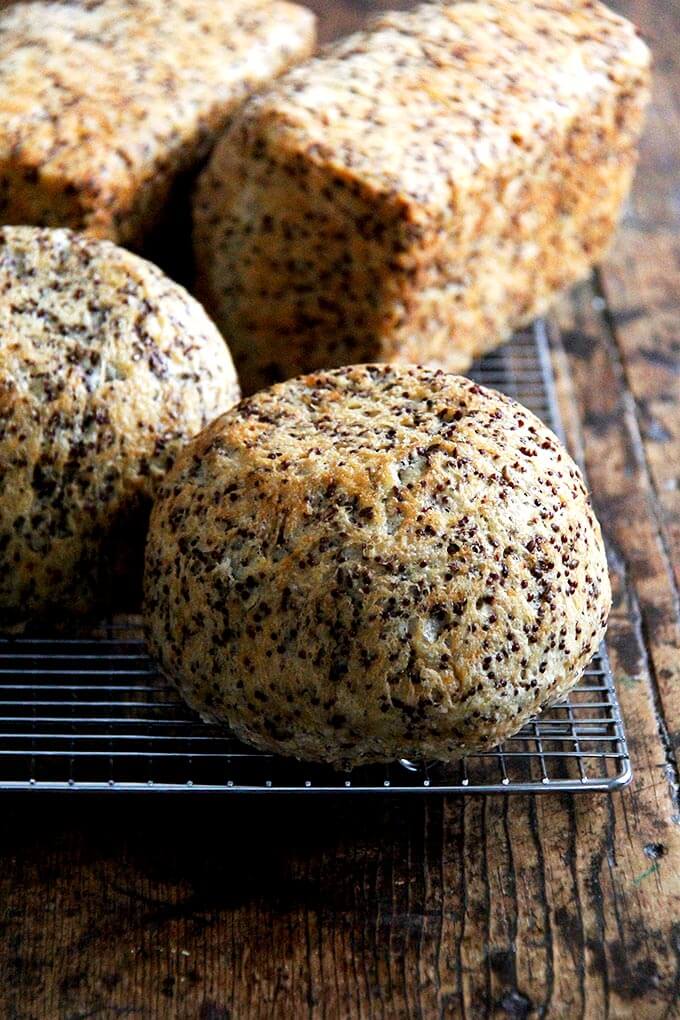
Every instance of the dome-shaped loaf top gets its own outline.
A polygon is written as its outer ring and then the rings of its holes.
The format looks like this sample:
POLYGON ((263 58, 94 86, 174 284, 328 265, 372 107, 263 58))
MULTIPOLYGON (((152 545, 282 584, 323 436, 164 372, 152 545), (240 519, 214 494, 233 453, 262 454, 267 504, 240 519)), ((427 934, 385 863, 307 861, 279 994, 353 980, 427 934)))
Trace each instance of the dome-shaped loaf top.
POLYGON ((97 241, 72 232, 31 227, 0 228, 0 593, 0 626, 18 626, 37 615, 89 611, 112 602, 119 582, 140 574, 150 499, 182 445, 208 422, 238 400, 239 390, 229 350, 200 305, 152 264, 106 241, 97 241))
POLYGON ((146 596, 152 647, 164 671, 177 681, 186 698, 208 718, 226 721, 239 736, 261 747, 308 759, 350 764, 403 757, 447 759, 467 750, 490 747, 518 729, 528 717, 576 683, 603 635, 611 599, 603 542, 580 473, 556 437, 530 412, 505 396, 460 377, 418 367, 362 365, 300 377, 247 398, 208 427, 186 448, 162 487, 152 517, 146 564, 146 596))

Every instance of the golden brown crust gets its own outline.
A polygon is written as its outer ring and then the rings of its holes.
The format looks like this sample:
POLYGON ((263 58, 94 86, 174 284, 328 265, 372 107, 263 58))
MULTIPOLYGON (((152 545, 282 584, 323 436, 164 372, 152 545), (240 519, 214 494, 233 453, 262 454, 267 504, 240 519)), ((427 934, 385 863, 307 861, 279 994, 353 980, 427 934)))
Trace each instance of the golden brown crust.
POLYGON ((289 74, 266 93, 248 102, 217 147, 200 181, 195 206, 195 237, 201 296, 230 342, 245 391, 313 368, 367 360, 427 362, 458 370, 546 308, 554 294, 580 277, 601 254, 611 234, 633 170, 636 143, 648 90, 649 53, 631 25, 600 4, 586 0, 481 0, 475 3, 427 4, 410 13, 391 13, 289 74))
POLYGON ((41 613, 88 611, 112 599, 110 569, 141 573, 142 547, 151 496, 182 445, 208 421, 238 400, 238 386, 228 348, 198 303, 151 264, 113 245, 61 230, 26 227, 0 227, 0 601, 0 625, 19 624, 41 613), (137 553, 137 562, 116 564, 119 551, 137 553))
POLYGON ((171 0, 107 0, 67 2, 31 0, 0 11, 0 222, 66 226, 123 243, 138 245, 157 218, 176 176, 197 165, 210 149, 235 106, 258 87, 310 53, 314 43, 314 18, 310 11, 282 0, 171 0))
POLYGON ((146 561, 145 591, 151 647, 163 670, 206 718, 227 722, 239 736, 264 748, 309 759, 352 764, 405 757, 447 759, 467 750, 489 747, 516 731, 528 717, 576 683, 602 637, 611 602, 603 541, 578 470, 551 431, 518 403, 460 377, 418 367, 368 365, 302 377, 247 398, 204 430, 184 451, 162 487, 152 515, 146 561))

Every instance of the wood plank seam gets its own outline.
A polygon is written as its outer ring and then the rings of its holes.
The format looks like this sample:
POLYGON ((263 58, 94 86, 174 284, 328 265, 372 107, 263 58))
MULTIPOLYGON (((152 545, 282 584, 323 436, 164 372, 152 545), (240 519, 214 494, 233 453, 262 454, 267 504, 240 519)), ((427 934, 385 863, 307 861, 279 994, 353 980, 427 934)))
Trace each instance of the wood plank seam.
POLYGON ((673 595, 676 613, 680 620, 680 593, 672 566, 672 554, 666 531, 665 523, 660 513, 662 496, 656 484, 654 475, 646 451, 645 443, 639 427, 638 406, 634 396, 633 383, 618 343, 616 324, 607 297, 607 291, 602 269, 595 269, 594 274, 595 288, 603 303, 602 316, 612 343, 617 353, 617 363, 623 382, 624 399, 629 405, 628 409, 637 452, 644 467, 648 485, 657 498, 648 500, 649 510, 656 522, 658 538, 664 551, 667 567, 667 576, 673 595))
MULTIPOLYGON (((649 678, 648 693, 655 717, 666 768, 666 777, 676 810, 680 813, 680 776, 660 693, 656 667, 649 650, 654 647, 636 589, 635 580, 625 550, 619 549, 614 535, 609 530, 606 534, 608 550, 614 566, 621 578, 629 603, 631 623, 635 629, 642 648, 649 678)), ((654 488, 637 420, 635 403, 628 388, 628 383, 615 337, 611 315, 604 315, 608 308, 602 287, 597 284, 598 273, 593 275, 594 293, 600 300, 599 316, 604 327, 603 338, 612 369, 620 383, 620 398, 624 405, 623 426, 630 436, 632 448, 641 470, 646 491, 646 503, 655 527, 655 536, 662 550, 666 577, 671 581, 673 573, 666 552, 666 545, 660 538, 660 523, 655 512, 654 501, 649 494, 654 488)), ((585 447, 581 422, 577 420, 572 429, 579 432, 578 448, 572 451, 580 466, 585 467, 585 447)), ((562 342, 560 327, 553 318, 550 322, 551 347, 562 342)), ((591 495, 597 512, 598 495, 595 489, 591 495)), ((680 619, 680 603, 678 613, 680 619)))
MULTIPOLYGON (((619 549, 615 537, 610 533, 605 534, 609 561, 621 579, 628 603, 629 618, 643 654, 645 668, 649 677, 648 692, 664 757, 666 776, 672 801, 680 817, 680 775, 675 757, 668 726, 663 710, 654 664, 649 653, 651 636, 645 622, 631 571, 624 551, 619 549)), ((633 401, 627 399, 629 395, 624 372, 617 355, 610 351, 614 369, 619 362, 622 398, 628 405, 628 423, 637 434, 636 451, 644 468, 648 486, 651 482, 641 437, 637 425, 633 401)), ((585 443, 580 415, 572 415, 568 425, 568 446, 571 454, 585 473, 586 467, 585 443)), ((556 318, 549 318, 548 323, 548 333, 553 361, 565 339, 556 318)), ((598 508, 597 492, 591 489, 591 496, 596 512, 598 508)), ((600 287, 595 287, 596 293, 606 306, 606 301, 600 287)), ((565 368, 566 380, 571 387, 572 382, 567 366, 565 368)), ((613 332, 609 323, 606 329, 611 338, 613 332)), ((680 603, 678 613, 680 618, 680 603)))
MULTIPOLYGON (((676 618, 680 621, 680 593, 677 588, 663 522, 658 511, 659 503, 648 494, 653 493, 658 495, 639 425, 636 403, 631 392, 631 384, 617 338, 616 328, 608 301, 601 269, 596 269, 593 275, 596 295, 604 302, 601 311, 607 346, 613 368, 621 380, 621 396, 625 410, 625 424, 632 442, 632 448, 642 471, 647 492, 647 506, 650 519, 655 525, 655 536, 662 552, 666 578, 671 592, 676 612, 676 618)), ((621 558, 625 573, 624 581, 631 600, 632 622, 641 631, 651 684, 650 692, 659 731, 659 736, 667 763, 668 777, 675 806, 680 810, 680 775, 677 758, 670 735, 670 728, 665 712, 654 660, 648 649, 654 648, 653 639, 637 594, 634 576, 631 572, 624 552, 621 558)))

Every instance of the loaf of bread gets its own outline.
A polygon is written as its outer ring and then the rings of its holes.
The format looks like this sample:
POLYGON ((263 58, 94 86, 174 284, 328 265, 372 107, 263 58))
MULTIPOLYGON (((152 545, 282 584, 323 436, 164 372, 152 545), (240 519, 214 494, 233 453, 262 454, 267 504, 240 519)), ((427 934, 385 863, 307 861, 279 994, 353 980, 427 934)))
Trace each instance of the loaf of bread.
POLYGON ((131 590, 135 573, 141 582, 143 547, 151 497, 182 444, 215 416, 238 400, 238 387, 228 347, 199 304, 154 266, 112 244, 60 229, 0 227, 0 612, 0 628, 19 627, 37 615, 88 612, 131 590))
POLYGON ((314 368, 366 361, 430 363, 456 372, 547 308, 555 294, 582 276, 605 249, 631 179, 649 76, 649 52, 631 24, 592 0, 481 0, 421 6, 412 12, 381 15, 368 31, 353 35, 289 74, 239 112, 202 175, 194 209, 199 294, 231 345, 244 392, 314 368))
POLYGON ((603 541, 578 469, 555 437, 533 414, 509 398, 460 377, 422 367, 362 365, 306 376, 259 392, 219 418, 189 444, 162 485, 152 513, 146 557, 145 597, 151 648, 165 674, 175 681, 190 704, 208 719, 227 723, 238 736, 264 749, 345 766, 405 758, 447 760, 464 752, 493 746, 575 685, 602 638, 610 605, 610 590, 603 541))
POLYGON ((4 6, 0 13, 0 222, 70 227, 125 244, 139 245, 159 216, 174 179, 202 161, 233 110, 248 94, 310 52, 314 42, 314 17, 307 9, 279 0, 59 0, 32 0, 4 6))

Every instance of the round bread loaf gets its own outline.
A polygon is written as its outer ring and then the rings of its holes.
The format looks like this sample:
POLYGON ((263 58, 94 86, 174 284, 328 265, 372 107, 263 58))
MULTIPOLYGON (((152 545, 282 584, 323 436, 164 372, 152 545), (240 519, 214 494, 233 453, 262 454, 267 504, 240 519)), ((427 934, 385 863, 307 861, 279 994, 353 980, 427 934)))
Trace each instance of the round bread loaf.
POLYGON ((218 413, 230 407, 240 396, 231 357, 224 341, 199 304, 151 264, 107 242, 87 239, 69 231, 7 226, 0 230, 0 615, 2 628, 19 626, 35 615, 89 611, 110 602, 113 587, 120 593, 135 572, 140 579, 150 498, 183 444, 218 413))
POLYGON ((460 377, 421 367, 362 365, 300 377, 247 398, 204 430, 182 453, 161 488, 153 510, 147 547, 145 590, 151 648, 165 674, 175 680, 189 703, 210 720, 225 721, 238 736, 266 750, 344 765, 408 758, 447 760, 463 752, 492 747, 575 684, 602 638, 610 605, 610 588, 602 539, 580 473, 556 437, 529 411, 505 396, 460 377))

